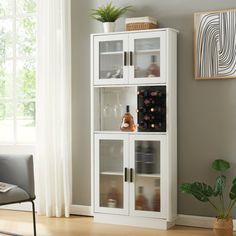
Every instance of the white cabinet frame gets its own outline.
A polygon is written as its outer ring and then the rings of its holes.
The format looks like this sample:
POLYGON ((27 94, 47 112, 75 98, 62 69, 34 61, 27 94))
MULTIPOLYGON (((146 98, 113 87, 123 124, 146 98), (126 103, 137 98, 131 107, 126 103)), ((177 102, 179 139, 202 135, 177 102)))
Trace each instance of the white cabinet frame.
MULTIPOLYGON (((177 217, 177 36, 178 30, 167 28, 149 30, 135 31, 114 32, 106 34, 92 34, 91 37, 91 139, 91 190, 92 194, 91 199, 94 218, 95 222, 117 224, 129 225, 141 227, 147 227, 159 229, 167 229, 173 226, 177 217), (100 140, 122 140, 124 145, 123 158, 123 168, 135 169, 135 140, 139 140, 160 141, 161 174, 160 178, 161 192, 161 207, 160 212, 146 211, 139 211, 135 210, 135 184, 130 182, 129 170, 128 173, 128 182, 123 182, 123 209, 103 207, 100 206, 100 166, 99 159, 100 151, 99 144, 100 140), (104 88, 123 87, 150 86, 166 86, 166 116, 167 128, 166 132, 157 132, 153 133, 149 132, 122 132, 118 130, 104 130, 99 128, 101 120, 96 117, 99 113, 101 96, 100 91, 104 88), (130 66, 130 51, 134 52, 134 39, 156 38, 160 37, 160 77, 148 78, 134 78, 134 66, 130 66), (108 79, 99 79, 99 42, 117 41, 118 40, 123 42, 123 78, 119 79, 112 78, 108 79), (124 52, 126 52, 126 61, 127 66, 124 66, 124 52)), ((137 103, 136 94, 130 92, 128 96, 137 103)), ((146 65, 147 59, 145 58, 144 64, 146 65)), ((150 191, 146 196, 150 196, 150 191)), ((122 54, 122 52, 117 53, 122 54)))
POLYGON ((122 35, 108 35, 96 37, 94 41, 94 49, 93 47, 94 53, 94 84, 99 85, 111 85, 128 84, 128 61, 127 54, 125 54, 128 50, 128 35, 124 34, 120 34, 122 35), (108 78, 110 79, 104 78, 100 78, 100 60, 99 44, 102 42, 111 42, 113 41, 122 41, 123 45, 123 53, 122 57, 123 71, 123 78, 118 78, 120 79, 114 78, 108 78), (126 64, 125 66, 124 60, 126 55, 127 66, 126 64))
POLYGON ((133 61, 132 66, 129 66, 129 83, 132 84, 145 84, 149 83, 150 84, 154 84, 165 83, 166 81, 166 32, 150 32, 145 34, 139 33, 130 34, 129 37, 129 52, 132 52, 133 56, 133 61), (150 78, 146 77, 142 78, 135 78, 135 59, 134 61, 135 53, 135 40, 142 39, 150 39, 153 38, 159 38, 160 40, 160 77, 154 77, 150 78))
POLYGON ((130 147, 130 168, 133 168, 135 174, 135 141, 160 141, 160 172, 161 170, 160 177, 160 183, 161 203, 161 207, 160 212, 148 211, 141 211, 135 210, 135 178, 134 176, 134 180, 130 185, 130 214, 134 216, 152 217, 155 218, 166 218, 167 206, 166 202, 167 196, 167 162, 166 158, 167 152, 166 139, 166 135, 132 135, 131 133, 129 141, 130 147))
POLYGON ((94 166, 95 176, 94 174, 94 179, 95 189, 94 187, 95 212, 106 213, 115 214, 128 215, 128 202, 127 200, 129 195, 128 185, 129 183, 124 181, 124 175, 125 175, 124 171, 129 165, 128 160, 128 136, 124 134, 95 134, 94 137, 94 148, 95 146, 94 153, 95 160, 94 166), (121 140, 123 143, 123 208, 117 208, 101 207, 100 204, 100 140, 121 140))

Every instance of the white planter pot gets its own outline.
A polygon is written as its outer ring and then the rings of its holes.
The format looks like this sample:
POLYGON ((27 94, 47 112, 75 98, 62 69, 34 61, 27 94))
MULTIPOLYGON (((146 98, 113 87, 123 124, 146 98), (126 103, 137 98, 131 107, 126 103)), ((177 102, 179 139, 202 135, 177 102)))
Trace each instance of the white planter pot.
POLYGON ((105 22, 103 23, 104 33, 114 32, 115 30, 115 22, 105 22))

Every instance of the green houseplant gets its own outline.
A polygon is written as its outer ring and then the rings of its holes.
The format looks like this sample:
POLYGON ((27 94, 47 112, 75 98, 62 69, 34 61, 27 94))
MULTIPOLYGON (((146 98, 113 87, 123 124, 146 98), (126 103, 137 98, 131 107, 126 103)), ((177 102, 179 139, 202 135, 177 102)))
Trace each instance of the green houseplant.
POLYGON ((219 176, 216 177, 215 183, 213 187, 205 183, 198 182, 190 183, 184 183, 180 185, 180 190, 184 193, 190 194, 198 200, 202 202, 207 202, 215 209, 217 216, 213 226, 214 230, 222 230, 226 229, 225 235, 231 235, 233 231, 233 224, 232 220, 231 215, 232 210, 236 202, 236 177, 233 179, 230 191, 227 198, 226 197, 225 189, 226 185, 226 177, 223 173, 230 168, 230 163, 222 159, 218 159, 212 162, 212 167, 215 171, 219 172, 219 176))
POLYGON ((131 6, 122 7, 118 7, 113 5, 111 1, 110 3, 106 4, 108 5, 98 7, 97 9, 92 9, 92 15, 91 13, 92 18, 99 21, 103 23, 104 28, 104 32, 113 32, 115 29, 115 21, 120 17, 126 13, 126 12, 131 10, 131 6))

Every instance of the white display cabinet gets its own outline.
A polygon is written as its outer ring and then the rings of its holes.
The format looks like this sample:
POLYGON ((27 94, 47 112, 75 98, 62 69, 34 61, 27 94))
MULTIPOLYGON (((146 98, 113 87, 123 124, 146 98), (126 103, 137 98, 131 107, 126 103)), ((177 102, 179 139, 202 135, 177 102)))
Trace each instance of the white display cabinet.
POLYGON ((177 90, 177 31, 173 29, 157 29, 141 31, 117 32, 106 34, 91 34, 91 135, 92 205, 94 220, 103 223, 120 224, 154 228, 166 229, 174 225, 177 214, 177 90), (135 132, 120 132, 121 119, 128 104, 134 121, 139 126, 135 132))

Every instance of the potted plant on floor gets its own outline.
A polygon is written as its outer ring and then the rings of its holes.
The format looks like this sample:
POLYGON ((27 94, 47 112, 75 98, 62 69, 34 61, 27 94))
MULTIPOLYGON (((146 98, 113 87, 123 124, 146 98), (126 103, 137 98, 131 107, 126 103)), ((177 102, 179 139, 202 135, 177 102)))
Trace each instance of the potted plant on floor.
POLYGON ((181 184, 180 188, 183 193, 191 194, 198 200, 202 202, 208 202, 215 210, 217 215, 213 227, 216 236, 226 236, 233 235, 233 222, 231 217, 231 213, 234 206, 236 202, 236 178, 233 179, 231 188, 228 197, 229 202, 226 206, 226 196, 225 192, 226 182, 226 177, 223 173, 230 168, 230 163, 222 159, 218 159, 212 162, 212 168, 220 173, 216 179, 215 184, 213 187, 204 183, 198 182, 181 184))
POLYGON ((94 19, 99 21, 103 23, 104 31, 106 33, 115 31, 115 21, 120 17, 126 13, 126 12, 131 10, 131 6, 121 7, 119 7, 112 5, 112 1, 105 6, 98 7, 97 9, 92 9, 92 13, 91 15, 93 18, 94 19))

